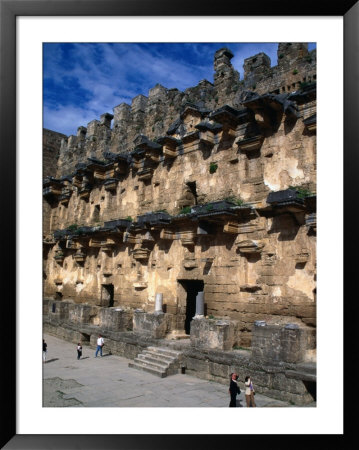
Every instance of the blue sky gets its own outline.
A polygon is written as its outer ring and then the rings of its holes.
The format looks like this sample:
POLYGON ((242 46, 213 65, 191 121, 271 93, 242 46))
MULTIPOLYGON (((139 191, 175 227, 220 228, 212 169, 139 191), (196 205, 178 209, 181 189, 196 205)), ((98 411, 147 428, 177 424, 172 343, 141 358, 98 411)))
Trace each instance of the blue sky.
MULTIPOLYGON (((272 66, 277 64, 277 43, 271 43, 119 43, 45 43, 43 47, 43 127, 68 135, 76 134, 78 126, 86 126, 92 120, 97 119, 105 112, 113 113, 113 108, 123 102, 131 104, 131 99, 140 94, 148 96, 148 91, 158 83, 168 88, 176 88, 182 91, 197 84, 203 78, 213 83, 213 60, 215 51, 225 46, 235 54, 231 62, 243 80, 243 60, 262 51, 270 57, 272 66)), ((315 44, 309 44, 309 50, 315 48, 315 44)))

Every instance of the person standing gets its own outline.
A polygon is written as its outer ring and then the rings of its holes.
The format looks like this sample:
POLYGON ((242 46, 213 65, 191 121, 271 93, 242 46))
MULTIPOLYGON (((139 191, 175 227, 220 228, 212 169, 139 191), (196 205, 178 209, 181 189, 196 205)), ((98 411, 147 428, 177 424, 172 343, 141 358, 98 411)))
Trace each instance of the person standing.
POLYGON ((43 362, 46 363, 47 349, 47 344, 43 338, 43 362))
POLYGON ((249 407, 256 407, 256 405, 254 399, 255 392, 254 389, 253 384, 250 377, 246 375, 245 380, 245 385, 246 391, 245 389, 246 406, 249 407))
POLYGON ((81 358, 82 354, 82 347, 81 343, 78 343, 77 348, 77 359, 79 360, 81 358))
POLYGON ((238 377, 238 376, 236 373, 232 373, 231 376, 230 384, 229 388, 229 392, 231 400, 230 401, 229 407, 236 407, 236 399, 237 395, 241 392, 239 387, 237 383, 238 377))
POLYGON ((102 353, 102 349, 104 344, 104 340, 100 333, 98 336, 97 342, 97 346, 96 350, 95 357, 97 357, 99 351, 101 357, 103 356, 102 353))

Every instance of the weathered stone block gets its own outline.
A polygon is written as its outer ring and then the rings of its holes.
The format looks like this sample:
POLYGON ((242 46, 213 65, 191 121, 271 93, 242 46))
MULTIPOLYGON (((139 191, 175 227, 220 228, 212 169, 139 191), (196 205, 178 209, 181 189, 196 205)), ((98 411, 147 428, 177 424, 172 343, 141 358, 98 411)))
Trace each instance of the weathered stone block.
POLYGON ((99 325, 102 329, 106 330, 117 331, 127 331, 132 330, 133 323, 133 313, 129 311, 123 310, 119 308, 114 308, 100 308, 98 313, 99 319, 99 325))
POLYGON ((252 353, 254 359, 266 361, 296 363, 304 360, 307 349, 311 344, 312 335, 311 330, 304 329, 295 324, 279 325, 269 325, 264 322, 258 322, 254 324, 252 335, 252 353), (311 336, 308 339, 308 332, 311 336))
POLYGON ((158 339, 165 337, 167 331, 168 325, 167 315, 161 312, 150 313, 146 313, 140 310, 134 311, 133 320, 133 331, 136 333, 151 337, 158 339))
POLYGON ((64 321, 68 320, 69 314, 69 308, 73 303, 74 302, 51 300, 50 299, 48 303, 49 309, 49 319, 53 321, 64 321))
POLYGON ((193 358, 186 358, 186 369, 191 370, 196 372, 200 372, 204 374, 208 374, 209 372, 209 362, 207 361, 197 359, 193 358))
POLYGON ((71 323, 78 324, 87 324, 91 323, 92 317, 97 314, 97 308, 89 305, 83 304, 70 304, 68 310, 68 319, 71 323))
POLYGON ((191 345, 198 348, 205 348, 227 350, 232 349, 234 341, 234 324, 229 321, 207 319, 200 317, 195 317, 191 322, 191 332, 190 330, 191 345))

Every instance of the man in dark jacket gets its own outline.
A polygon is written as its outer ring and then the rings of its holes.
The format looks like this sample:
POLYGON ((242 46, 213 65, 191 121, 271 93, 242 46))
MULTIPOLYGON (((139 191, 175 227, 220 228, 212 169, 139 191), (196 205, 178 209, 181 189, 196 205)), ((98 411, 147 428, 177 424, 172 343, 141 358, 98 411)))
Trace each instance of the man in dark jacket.
POLYGON ((229 392, 231 399, 229 406, 230 407, 236 407, 236 396, 241 392, 239 387, 237 384, 238 375, 236 373, 232 373, 231 376, 230 384, 229 388, 229 392))

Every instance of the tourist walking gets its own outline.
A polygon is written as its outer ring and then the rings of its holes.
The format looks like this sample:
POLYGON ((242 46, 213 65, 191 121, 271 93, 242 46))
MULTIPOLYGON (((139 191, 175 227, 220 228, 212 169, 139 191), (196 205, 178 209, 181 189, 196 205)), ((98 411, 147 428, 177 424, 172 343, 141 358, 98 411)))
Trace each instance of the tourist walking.
POLYGON ((95 357, 97 357, 99 351, 101 357, 103 356, 102 353, 102 349, 104 345, 104 340, 100 333, 98 336, 97 342, 97 346, 96 350, 95 357))
POLYGON ((246 406, 249 407, 256 407, 255 401, 254 398, 255 393, 254 389, 253 384, 250 377, 246 375, 245 380, 245 385, 246 391, 245 389, 246 406))
POLYGON ((43 360, 44 364, 46 362, 47 350, 47 344, 43 338, 43 360))
POLYGON ((81 358, 82 354, 82 347, 81 343, 78 343, 77 348, 77 359, 79 360, 81 358))
POLYGON ((237 407, 236 400, 237 395, 241 393, 240 389, 237 383, 238 377, 239 376, 235 373, 232 373, 231 376, 230 384, 229 389, 230 398, 231 398, 230 402, 229 407, 237 407))

